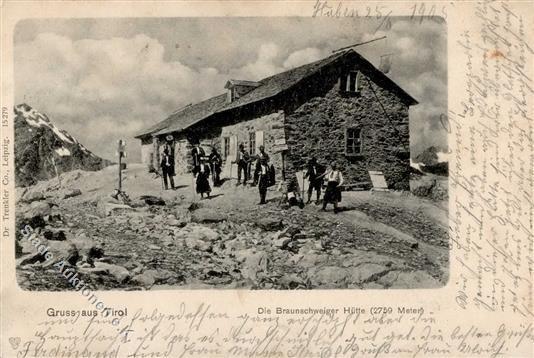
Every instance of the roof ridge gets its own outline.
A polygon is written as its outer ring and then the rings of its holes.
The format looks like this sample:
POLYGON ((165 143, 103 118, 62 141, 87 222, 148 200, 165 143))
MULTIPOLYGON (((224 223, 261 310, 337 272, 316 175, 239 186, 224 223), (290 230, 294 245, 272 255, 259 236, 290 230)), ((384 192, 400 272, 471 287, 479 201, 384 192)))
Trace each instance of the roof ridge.
POLYGON ((330 61, 334 60, 334 56, 336 58, 341 57, 342 53, 344 55, 349 52, 357 52, 349 48, 349 50, 341 51, 335 53, 321 59, 308 63, 295 67, 289 69, 272 75, 264 78, 258 81, 259 82, 270 79, 277 76, 282 75, 295 70, 300 69, 307 66, 311 66, 330 59, 330 61))

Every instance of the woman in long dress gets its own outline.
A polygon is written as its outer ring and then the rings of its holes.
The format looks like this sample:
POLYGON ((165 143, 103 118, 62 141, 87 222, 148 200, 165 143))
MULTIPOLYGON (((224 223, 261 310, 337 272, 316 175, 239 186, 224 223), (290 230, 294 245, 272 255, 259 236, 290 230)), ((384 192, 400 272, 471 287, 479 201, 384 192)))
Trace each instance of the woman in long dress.
POLYGON ((221 171, 222 159, 220 155, 217 151, 216 148, 212 148, 212 151, 209 157, 209 161, 211 166, 212 176, 213 185, 216 187, 220 186, 220 175, 221 171))
POLYGON ((338 213, 338 204, 341 200, 341 187, 344 181, 342 173, 338 170, 336 164, 332 163, 329 170, 325 176, 325 180, 327 180, 327 187, 324 196, 323 201, 323 205, 321 210, 325 211, 328 203, 332 203, 334 206, 334 213, 338 213))
POLYGON ((196 190, 201 196, 202 199, 206 193, 208 198, 210 196, 211 188, 209 183, 210 171, 210 166, 205 160, 201 160, 198 169, 196 176, 196 190))

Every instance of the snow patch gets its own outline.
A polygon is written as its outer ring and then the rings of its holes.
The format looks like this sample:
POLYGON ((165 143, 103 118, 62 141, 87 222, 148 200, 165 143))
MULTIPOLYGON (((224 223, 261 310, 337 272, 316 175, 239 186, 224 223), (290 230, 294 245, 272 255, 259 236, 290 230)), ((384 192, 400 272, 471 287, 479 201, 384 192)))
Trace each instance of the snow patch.
POLYGON ((66 135, 59 129, 53 125, 49 125, 49 126, 52 130, 59 138, 65 142, 67 142, 73 144, 73 140, 70 138, 70 135, 66 135))
POLYGON ((49 124, 40 116, 34 116, 30 117, 26 117, 24 118, 29 125, 34 127, 49 126, 49 124))
POLYGON ((424 164, 422 163, 418 163, 414 162, 410 157, 410 166, 422 172, 423 171, 421 167, 424 167, 424 164))
POLYGON ((55 151, 58 155, 63 156, 70 156, 71 154, 71 153, 68 149, 64 147, 60 147, 60 148, 55 149, 55 151))
POLYGON ((49 128, 63 141, 72 144, 76 142, 68 133, 64 131, 59 129, 52 124, 47 116, 24 104, 22 104, 15 107, 15 112, 22 115, 26 122, 31 126, 36 127, 40 127, 45 126, 49 128))

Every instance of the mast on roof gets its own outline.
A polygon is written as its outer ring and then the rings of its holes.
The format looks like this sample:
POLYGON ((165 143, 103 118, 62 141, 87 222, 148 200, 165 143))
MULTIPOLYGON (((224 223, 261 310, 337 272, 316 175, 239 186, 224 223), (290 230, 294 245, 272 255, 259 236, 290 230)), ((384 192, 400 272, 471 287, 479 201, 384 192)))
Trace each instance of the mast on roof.
POLYGON ((384 37, 377 38, 367 41, 355 44, 349 46, 343 47, 339 49, 333 50, 332 53, 333 53, 348 49, 355 47, 373 42, 387 38, 387 36, 382 36, 384 37))

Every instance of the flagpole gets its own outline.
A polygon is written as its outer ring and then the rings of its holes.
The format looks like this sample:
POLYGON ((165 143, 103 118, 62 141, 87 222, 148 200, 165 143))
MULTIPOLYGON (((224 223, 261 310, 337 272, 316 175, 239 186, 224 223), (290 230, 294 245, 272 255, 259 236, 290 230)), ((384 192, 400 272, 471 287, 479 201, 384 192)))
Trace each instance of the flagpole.
POLYGON ((365 42, 359 43, 341 48, 336 50, 333 50, 332 53, 338 52, 344 50, 359 46, 370 43, 387 38, 387 36, 384 36, 382 37, 370 40, 365 42))

